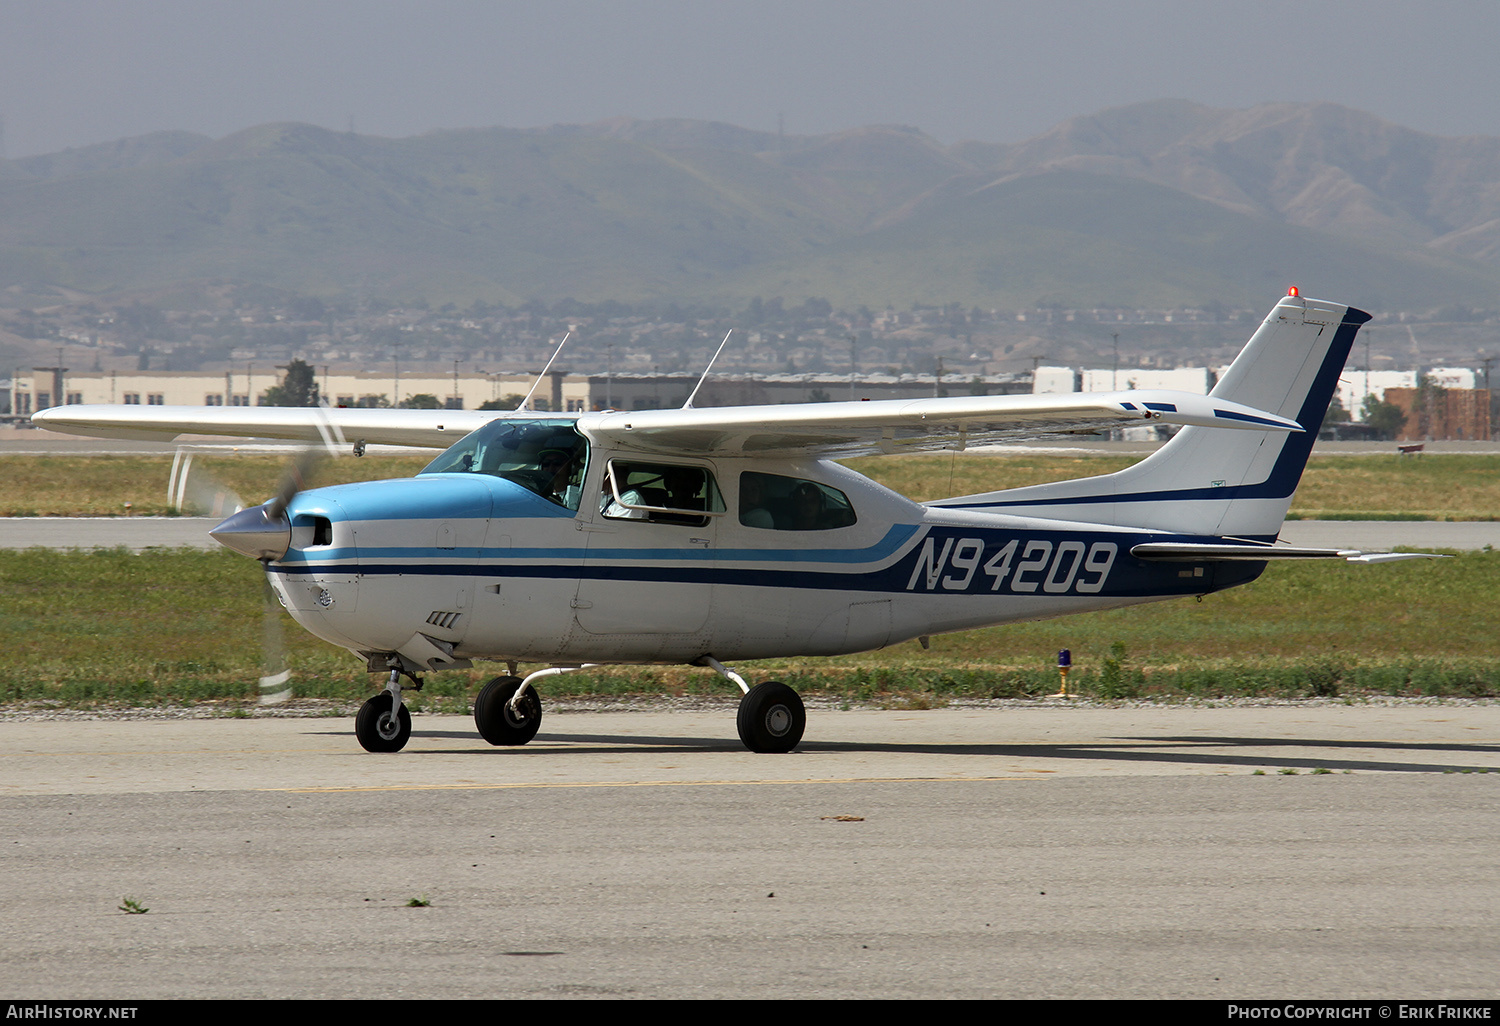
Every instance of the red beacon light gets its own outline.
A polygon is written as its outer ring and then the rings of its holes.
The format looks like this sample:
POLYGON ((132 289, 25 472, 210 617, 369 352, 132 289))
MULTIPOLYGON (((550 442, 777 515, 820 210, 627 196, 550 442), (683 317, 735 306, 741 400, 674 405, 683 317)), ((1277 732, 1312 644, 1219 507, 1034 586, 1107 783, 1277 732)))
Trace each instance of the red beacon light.
POLYGON ((1289 287, 1288 296, 1295 298, 1300 296, 1300 292, 1297 286, 1294 285, 1289 287))

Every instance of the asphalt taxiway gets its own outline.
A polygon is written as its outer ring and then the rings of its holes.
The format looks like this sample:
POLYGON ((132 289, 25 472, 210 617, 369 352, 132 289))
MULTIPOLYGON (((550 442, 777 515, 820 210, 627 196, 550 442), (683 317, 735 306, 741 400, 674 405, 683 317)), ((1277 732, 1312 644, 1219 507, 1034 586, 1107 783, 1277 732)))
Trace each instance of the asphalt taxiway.
POLYGON ((805 744, 787 756, 750 755, 734 739, 733 708, 546 714, 538 740, 519 750, 486 746, 466 718, 419 716, 410 746, 394 756, 361 752, 346 718, 8 720, 0 724, 0 837, 8 881, 0 970, 7 996, 19 998, 318 997, 895 997, 1494 998, 1500 919, 1500 703, 1232 707, 1019 706, 905 711, 813 709, 805 744))

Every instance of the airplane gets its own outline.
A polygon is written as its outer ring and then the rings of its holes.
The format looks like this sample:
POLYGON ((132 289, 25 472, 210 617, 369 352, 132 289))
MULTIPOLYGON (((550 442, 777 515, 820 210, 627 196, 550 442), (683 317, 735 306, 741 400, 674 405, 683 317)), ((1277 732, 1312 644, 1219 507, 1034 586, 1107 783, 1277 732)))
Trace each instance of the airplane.
POLYGON ((348 441, 447 448, 413 478, 282 491, 266 503, 236 512, 209 533, 226 547, 261 561, 280 601, 302 628, 356 655, 387 683, 356 715, 356 738, 370 752, 399 752, 412 734, 402 683, 420 690, 422 673, 501 661, 508 670, 480 688, 473 706, 477 731, 490 745, 524 745, 536 736, 543 712, 536 683, 551 675, 608 664, 683 664, 709 668, 739 688, 737 733, 752 752, 791 752, 803 739, 807 713, 797 692, 778 680, 749 684, 730 664, 762 658, 845 655, 945 633, 1215 592, 1254 581, 1273 559, 1321 559, 1373 563, 1422 556, 1278 545, 1277 537, 1355 336, 1371 315, 1345 305, 1305 298, 1294 288, 1279 301, 1208 396, 1163 390, 838 402, 761 406, 561 413, 220 407, 62 406, 32 416, 45 429, 112 437, 171 439, 183 433, 348 441), (834 461, 847 456, 946 449, 1145 424, 1179 424, 1180 430, 1154 454, 1115 474, 1005 489, 1003 459, 995 460, 995 491, 917 504, 834 461), (519 663, 545 664, 522 678, 519 663))

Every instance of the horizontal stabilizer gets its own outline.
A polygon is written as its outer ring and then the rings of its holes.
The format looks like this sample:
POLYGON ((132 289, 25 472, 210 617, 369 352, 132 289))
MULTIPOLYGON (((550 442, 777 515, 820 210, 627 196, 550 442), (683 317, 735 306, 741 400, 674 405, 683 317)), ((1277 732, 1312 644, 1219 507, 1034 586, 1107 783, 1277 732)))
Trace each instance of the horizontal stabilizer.
POLYGON ((1333 549, 1251 544, 1211 544, 1164 542, 1136 544, 1130 551, 1132 556, 1143 560, 1173 562, 1302 560, 1340 558, 1352 563, 1382 563, 1414 559, 1447 558, 1436 554, 1375 552, 1369 553, 1352 549, 1333 549))

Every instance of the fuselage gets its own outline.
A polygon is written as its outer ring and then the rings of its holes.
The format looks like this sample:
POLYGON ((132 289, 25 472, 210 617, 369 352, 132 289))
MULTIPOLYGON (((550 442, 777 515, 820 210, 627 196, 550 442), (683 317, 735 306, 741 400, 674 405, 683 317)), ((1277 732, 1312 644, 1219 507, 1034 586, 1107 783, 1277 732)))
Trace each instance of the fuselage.
POLYGON ((1258 562, 1185 564, 1142 561, 1129 555, 1133 545, 1184 536, 1110 526, 921 506, 832 461, 668 457, 591 447, 580 437, 567 488, 537 479, 535 453, 498 467, 483 445, 455 456, 456 447, 415 478, 321 488, 298 494, 288 507, 293 541, 285 556, 267 565, 276 588, 293 616, 313 634, 361 654, 400 653, 410 665, 433 669, 477 658, 571 664, 586 662, 691 662, 707 655, 722 661, 863 651, 927 635, 1215 591, 1255 579, 1265 566, 1258 562))

